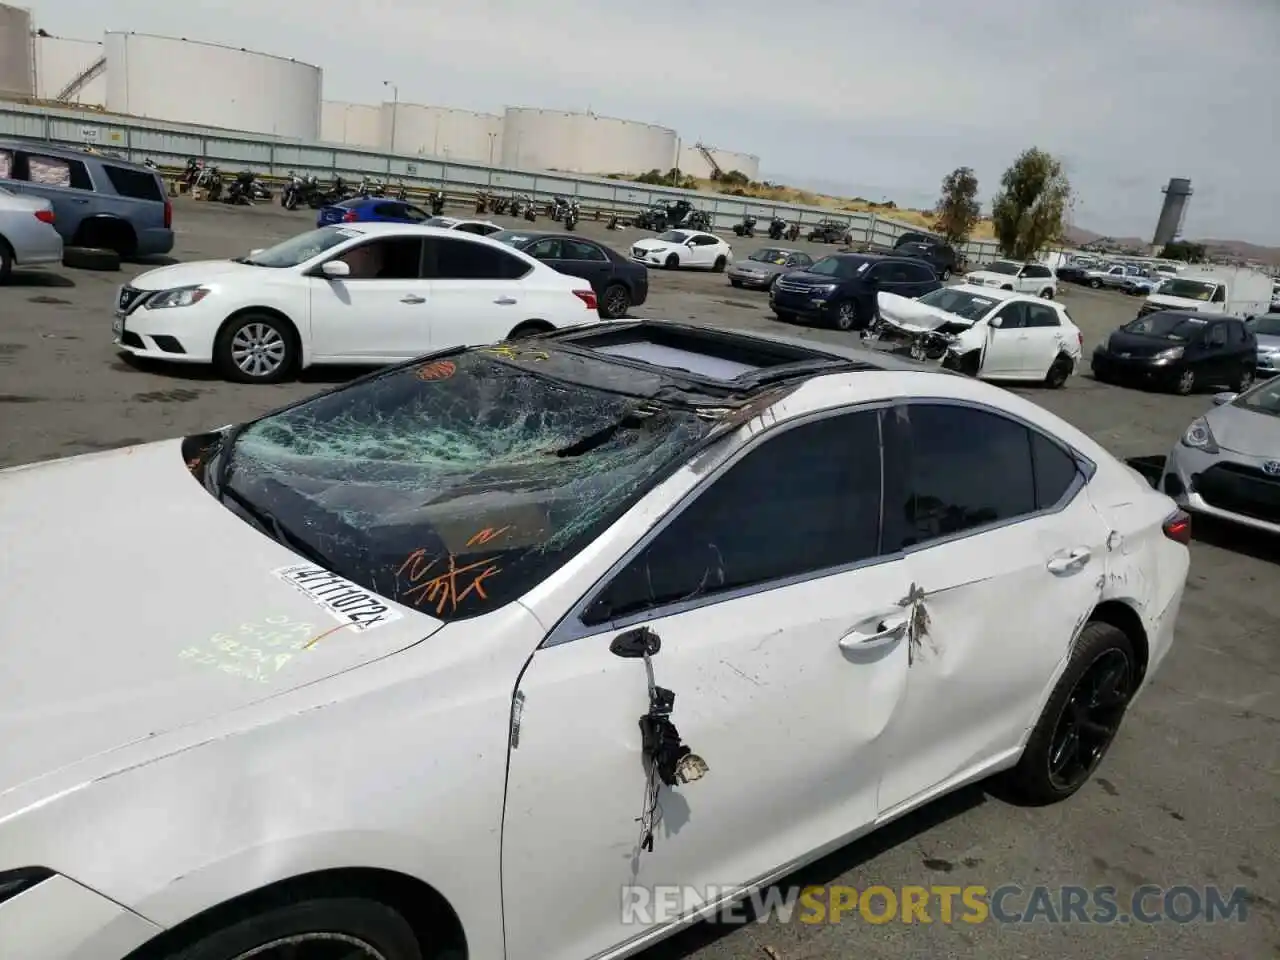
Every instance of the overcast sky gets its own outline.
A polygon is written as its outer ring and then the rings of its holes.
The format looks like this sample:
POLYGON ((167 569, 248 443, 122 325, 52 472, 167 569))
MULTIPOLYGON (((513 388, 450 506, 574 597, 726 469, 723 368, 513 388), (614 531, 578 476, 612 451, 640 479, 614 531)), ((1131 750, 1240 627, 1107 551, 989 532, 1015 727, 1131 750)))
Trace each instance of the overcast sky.
POLYGON ((1101 233, 1150 237, 1162 201, 1160 189, 1172 175, 1191 178, 1194 191, 1186 223, 1187 235, 1280 244, 1280 95, 1277 91, 1280 0, 570 0, 307 0, 223 0, 215 5, 129 0, 16 0, 34 8, 38 25, 57 35, 97 40, 105 29, 123 29, 223 42, 322 65, 326 99, 377 102, 385 97, 384 78, 398 83, 400 100, 497 112, 506 104, 581 110, 674 126, 684 138, 760 155, 765 177, 915 206, 931 205, 943 175, 960 164, 976 168, 986 200, 1019 150, 1035 144, 1062 157, 1079 195, 1075 223, 1101 233))

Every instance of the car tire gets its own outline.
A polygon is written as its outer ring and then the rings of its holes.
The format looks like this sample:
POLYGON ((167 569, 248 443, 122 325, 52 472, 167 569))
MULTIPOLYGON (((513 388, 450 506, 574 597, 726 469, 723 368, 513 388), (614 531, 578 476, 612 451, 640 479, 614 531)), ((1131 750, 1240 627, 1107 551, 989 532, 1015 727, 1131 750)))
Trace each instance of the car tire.
POLYGON ((607 319, 617 319, 624 316, 631 305, 630 293, 625 285, 620 283, 615 283, 607 286, 600 300, 599 311, 601 317, 607 319))
POLYGON ((742 281, 735 279, 730 278, 730 285, 735 288, 741 288, 743 285, 742 281))
POLYGON ((727 258, 721 254, 715 261, 713 265, 713 271, 717 273, 722 273, 726 269, 727 263, 727 258))
POLYGON ((215 365, 226 379, 238 383, 270 384, 282 382, 292 374, 297 365, 300 355, 296 332, 288 322, 273 314, 262 312, 249 312, 240 315, 222 326, 215 340, 213 355, 215 365))
POLYGON ((1060 389, 1065 385, 1071 374, 1073 367, 1073 363, 1067 356, 1060 354, 1052 363, 1046 375, 1044 385, 1050 389, 1060 389))
POLYGON ((1097 769, 1110 746, 1137 686, 1138 668, 1133 645, 1125 633, 1111 624, 1095 621, 1084 626, 1062 674, 1031 734, 1018 764, 1001 778, 1010 798, 1029 805, 1046 805, 1064 800, 1077 792, 1097 769))
MULTIPOLYGON (((1250 388, 1253 384, 1255 380, 1255 371, 1251 368, 1242 370, 1235 380, 1233 387, 1234 392, 1238 393, 1242 393, 1250 388)), ((3 273, 0 273, 1 278, 3 273)))
POLYGON ((506 336, 508 341, 522 339, 551 331, 555 329, 553 325, 545 321, 539 320, 529 320, 519 324, 506 336))
POLYGON ((666 259, 663 266, 667 269, 678 269, 680 265, 680 261, 679 256, 675 253, 671 253, 666 259))
POLYGON ((15 258, 12 250, 6 241, 0 237, 0 284, 5 283, 11 275, 15 258))
POLYGON ((944 283, 948 281, 951 277, 951 270, 944 268, 941 272, 939 277, 940 281, 944 283))
POLYGON ((857 307, 853 301, 847 300, 837 304, 834 322, 836 329, 846 332, 851 331, 857 328, 859 319, 857 307))
POLYGON ((310 937, 317 943, 339 944, 350 948, 346 953, 353 957, 365 956, 371 960, 423 960, 424 952, 411 926, 399 913, 375 901, 353 898, 326 898, 306 900, 268 909, 255 915, 233 922, 165 955, 165 960, 230 960, 271 952, 271 945, 302 944, 310 937))
POLYGON ((1050 300, 1054 300, 1054 292, 1052 288, 1046 288, 1039 293, 1042 299, 1050 300))
POLYGON ((1097 279, 1091 279, 1088 285, 1093 289, 1100 289, 1102 285, 1101 281, 1097 279))
POLYGON ((1191 394, 1195 391, 1197 384, 1197 379, 1193 369, 1188 367, 1179 374, 1177 379, 1174 383, 1174 390, 1177 394, 1185 396, 1191 394))
POLYGON ((108 272, 118 271, 121 267, 121 258, 119 253, 111 249, 92 247, 66 247, 63 253, 63 265, 70 268, 95 271, 108 272))

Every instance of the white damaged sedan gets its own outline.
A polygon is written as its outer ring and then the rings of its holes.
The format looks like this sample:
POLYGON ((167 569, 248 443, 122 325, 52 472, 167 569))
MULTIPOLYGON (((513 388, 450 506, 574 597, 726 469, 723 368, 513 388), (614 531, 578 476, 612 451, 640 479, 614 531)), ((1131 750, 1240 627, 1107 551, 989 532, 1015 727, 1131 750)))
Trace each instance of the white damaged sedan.
POLYGON ((943 360, 943 366, 981 379, 1042 382, 1051 387, 1061 387, 1076 370, 1082 354, 1083 335, 1062 304, 1034 296, 964 284, 935 290, 916 299, 885 292, 877 294, 878 319, 871 338, 909 342, 911 355, 917 360, 943 360))
POLYGON ((734 899, 962 785, 999 773, 1012 794, 1039 804, 1069 798, 1096 773, 1126 714, 1170 650, 1187 574, 1189 524, 1173 503, 1072 426, 1014 393, 884 354, 670 323, 619 321, 476 348, 455 348, 395 366, 251 421, 205 434, 0 471, 0 581, 13 601, 0 606, 0 950, 3 960, 566 960, 630 956, 697 918, 697 904, 619 902, 669 883, 734 899))

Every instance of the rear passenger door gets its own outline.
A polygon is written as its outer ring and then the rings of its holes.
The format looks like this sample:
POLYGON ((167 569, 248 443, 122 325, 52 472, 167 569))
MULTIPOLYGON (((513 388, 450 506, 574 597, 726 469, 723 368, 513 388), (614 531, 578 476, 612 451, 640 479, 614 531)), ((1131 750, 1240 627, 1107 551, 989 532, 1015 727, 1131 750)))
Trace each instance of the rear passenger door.
POLYGON ((434 350, 456 345, 476 345, 504 339, 525 319, 549 319, 541 315, 546 305, 539 302, 542 295, 520 282, 533 269, 527 262, 495 246, 458 236, 428 238, 425 244, 424 273, 429 282, 431 345, 434 350))
POLYGON ((913 291, 918 284, 918 280, 914 280, 911 271, 918 264, 911 264, 901 261, 892 261, 879 264, 874 269, 873 275, 878 281, 877 289, 886 292, 913 299, 916 295, 913 291))
POLYGON ((927 263, 914 263, 906 265, 907 274, 909 279, 908 284, 912 297, 918 297, 937 289, 942 286, 939 275, 932 266, 927 263))
POLYGON ((981 377, 996 379, 1018 376, 1025 363, 1024 357, 1028 351, 1029 333, 1026 327, 1026 305, 1024 301, 1015 301, 1006 304, 990 320, 1000 319, 1000 327, 989 326, 986 346, 980 370, 981 377))
POLYGON ((70 243, 83 219, 99 212, 93 183, 84 162, 23 150, 11 151, 8 167, 10 179, 4 184, 14 192, 49 200, 54 208, 56 230, 70 243))
POLYGON ((1019 341, 1023 349, 1020 354, 1021 375, 1034 379, 1040 379, 1047 375, 1050 366, 1063 349, 1061 320, 1057 310, 1046 303, 1024 303, 1026 337, 1019 341))
POLYGON ((1078 625, 1098 600, 1109 528, 1091 506, 1085 487, 1088 467, 1050 436, 1001 411, 963 402, 908 401, 886 420, 885 500, 902 506, 885 512, 885 549, 902 549, 912 583, 906 606, 912 620, 905 700, 883 735, 888 756, 878 801, 881 816, 946 782, 977 772, 1017 751, 1062 665, 1078 625))

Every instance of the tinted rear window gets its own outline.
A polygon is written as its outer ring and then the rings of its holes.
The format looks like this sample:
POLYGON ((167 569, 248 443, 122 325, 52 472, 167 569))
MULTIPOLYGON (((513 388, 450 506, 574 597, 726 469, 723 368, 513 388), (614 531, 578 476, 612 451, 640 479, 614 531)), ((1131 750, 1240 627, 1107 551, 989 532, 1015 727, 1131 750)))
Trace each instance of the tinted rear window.
POLYGON ((142 200, 164 202, 165 198, 155 174, 114 166, 110 164, 103 164, 103 168, 116 193, 121 196, 142 200))

